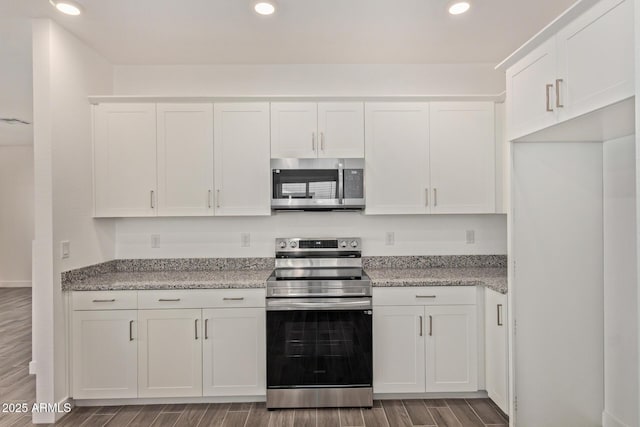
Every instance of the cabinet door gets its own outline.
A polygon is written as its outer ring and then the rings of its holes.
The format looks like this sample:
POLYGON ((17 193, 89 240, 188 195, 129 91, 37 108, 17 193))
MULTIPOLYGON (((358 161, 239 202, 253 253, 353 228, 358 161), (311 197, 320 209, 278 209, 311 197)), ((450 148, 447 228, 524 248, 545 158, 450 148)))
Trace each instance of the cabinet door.
POLYGON ((426 343, 426 392, 450 392, 477 391, 478 376, 477 345, 477 332, 476 305, 461 305, 459 306, 432 306, 426 307, 425 327, 426 343))
POLYGON ((215 145, 215 215, 270 215, 270 154, 269 131, 269 103, 225 103, 215 105, 215 145))
POLYGON ((156 104, 135 104, 101 104, 94 107, 94 183, 95 217, 154 216, 156 212, 155 194, 157 189, 156 176, 156 104))
POLYGON ((305 103, 287 102, 281 103, 271 103, 271 158, 316 158, 318 146, 317 123, 317 104, 309 102, 305 103))
POLYGON ((418 214, 427 212, 429 180, 429 103, 365 103, 365 144, 366 214, 418 214))
POLYGON ((158 185, 158 216, 178 216, 213 215, 211 198, 213 187, 213 109, 211 104, 157 104, 158 185))
POLYGON ((336 102, 334 103, 318 103, 318 121, 319 143, 318 157, 327 158, 364 158, 364 107, 362 102, 336 102))
POLYGON ((556 49, 555 38, 551 38, 513 66, 507 70, 506 78, 507 82, 507 99, 508 139, 512 140, 550 126, 556 122, 555 101, 555 96, 554 92, 556 75, 556 49))
POLYGON ((430 104, 430 163, 432 198, 431 213, 495 213, 495 131, 494 104, 490 102, 442 102, 430 104))
POLYGON ((500 408, 504 412, 508 414, 508 352, 507 341, 508 337, 507 326, 507 296, 488 289, 485 290, 485 374, 486 388, 488 395, 500 408))
POLYGON ((73 397, 77 399, 137 398, 137 342, 133 329, 137 315, 137 310, 114 310, 112 311, 73 311, 73 318, 72 347, 73 397))
POLYGON ((392 393, 425 392, 425 349, 424 306, 375 306, 373 312, 373 387, 375 393, 392 393))
POLYGON ((560 120, 572 118, 627 98, 634 95, 634 21, 633 0, 606 0, 600 2, 557 34, 558 58, 558 78, 563 79, 560 83, 560 104, 564 106, 558 109, 560 120))
POLYGON ((201 309, 170 309, 168 310, 138 310, 139 334, 139 345, 138 349, 139 371, 138 379, 139 389, 139 397, 189 397, 202 395, 202 352, 201 309))
POLYGON ((205 327, 203 346, 203 391, 205 396, 233 396, 246 395, 251 396, 262 395, 266 394, 265 371, 266 362, 265 327, 265 308, 230 308, 228 309, 209 309, 203 310, 203 316, 205 327))

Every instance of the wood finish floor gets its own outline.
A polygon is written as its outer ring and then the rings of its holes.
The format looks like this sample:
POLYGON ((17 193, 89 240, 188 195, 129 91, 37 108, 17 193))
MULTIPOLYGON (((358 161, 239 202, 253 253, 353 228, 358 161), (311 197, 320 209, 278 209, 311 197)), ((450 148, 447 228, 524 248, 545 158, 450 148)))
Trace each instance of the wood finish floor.
MULTIPOLYGON (((102 426, 119 427, 207 427, 212 426, 251 427, 290 426, 295 427, 352 426, 399 427, 425 426, 488 427, 508 426, 508 418, 488 399, 447 399, 443 400, 395 400, 375 401, 373 409, 320 409, 267 411, 263 403, 164 405, 95 407, 78 407, 61 419, 55 426, 75 427, 79 426, 88 427, 102 426)), ((30 407, 35 399, 35 377, 28 374, 28 364, 31 359, 31 288, 0 288, 0 403, 27 403, 30 407)), ((31 425, 31 415, 0 412, 0 427, 18 427, 31 425)))

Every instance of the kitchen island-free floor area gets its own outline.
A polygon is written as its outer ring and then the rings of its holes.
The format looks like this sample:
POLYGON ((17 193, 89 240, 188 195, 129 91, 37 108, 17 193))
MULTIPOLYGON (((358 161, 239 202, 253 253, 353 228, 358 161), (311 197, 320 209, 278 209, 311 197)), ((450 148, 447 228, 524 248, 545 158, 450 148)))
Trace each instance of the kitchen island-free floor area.
POLYGON ((396 400, 374 401, 374 409, 318 409, 280 410, 268 411, 263 403, 202 404, 99 407, 79 407, 63 418, 56 426, 109 426, 122 427, 129 426, 196 427, 221 426, 240 427, 293 426, 297 427, 348 426, 378 426, 382 427, 419 426, 495 427, 508 425, 507 419, 489 399, 448 399, 446 400, 396 400))

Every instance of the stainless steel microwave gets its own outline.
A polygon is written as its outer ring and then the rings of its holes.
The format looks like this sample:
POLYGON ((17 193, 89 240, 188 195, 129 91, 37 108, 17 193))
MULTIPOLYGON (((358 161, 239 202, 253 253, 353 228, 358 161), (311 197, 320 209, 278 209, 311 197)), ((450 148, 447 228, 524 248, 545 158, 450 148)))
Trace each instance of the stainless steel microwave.
POLYGON ((361 210, 365 207, 364 184, 364 159, 271 159, 272 177, 272 195, 271 204, 272 210, 361 210))

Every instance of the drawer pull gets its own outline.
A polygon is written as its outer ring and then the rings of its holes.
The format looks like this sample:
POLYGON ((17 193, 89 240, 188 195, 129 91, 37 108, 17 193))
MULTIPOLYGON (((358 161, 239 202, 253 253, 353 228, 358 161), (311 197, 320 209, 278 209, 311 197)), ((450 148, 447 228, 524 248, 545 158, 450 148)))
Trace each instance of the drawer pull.
POLYGON ((133 335, 133 325, 134 321, 132 319, 129 323, 129 340, 132 341, 134 340, 133 335))
POLYGON ((436 295, 416 295, 416 298, 436 298, 436 295))
POLYGON ((208 317, 204 322, 204 339, 207 340, 208 338, 208 317))
POLYGON ((223 301, 240 301, 244 300, 244 297, 225 297, 224 296, 223 301))
POLYGON ((96 303, 103 303, 114 302, 117 300, 115 299, 94 299, 93 302, 96 303))
POLYGON ((497 326, 503 326, 502 313, 502 309, 503 305, 501 304, 497 304, 497 326))
POLYGON ((422 337, 423 335, 423 316, 420 315, 419 318, 420 327, 419 330, 419 336, 422 337))
POLYGON ((429 315, 429 336, 432 336, 433 334, 433 320, 432 315, 429 315))
POLYGON ((161 298, 157 300, 160 302, 177 302, 182 300, 179 298, 169 299, 165 299, 161 298))

